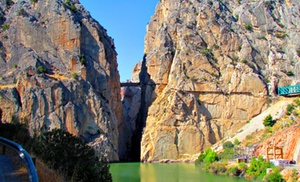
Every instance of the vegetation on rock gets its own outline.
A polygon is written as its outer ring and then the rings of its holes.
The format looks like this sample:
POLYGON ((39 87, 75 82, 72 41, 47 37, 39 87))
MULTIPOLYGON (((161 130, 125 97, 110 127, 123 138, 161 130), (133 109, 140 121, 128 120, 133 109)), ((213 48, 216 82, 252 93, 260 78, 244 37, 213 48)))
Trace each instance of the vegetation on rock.
POLYGON ((263 122, 264 126, 268 127, 272 127, 275 123, 273 120, 273 117, 270 115, 268 115, 264 120, 263 122))
POLYGON ((86 145, 82 140, 78 138, 73 136, 69 133, 65 131, 57 129, 51 131, 43 134, 36 138, 34 144, 33 148, 33 152, 52 169, 58 169, 60 174, 64 176, 67 181, 112 181, 111 175, 109 172, 109 166, 107 162, 102 159, 101 161, 95 156, 95 152, 91 147, 86 145))
POLYGON ((16 142, 24 146, 28 151, 32 151, 38 159, 42 160, 48 167, 57 171, 61 175, 62 175, 65 181, 112 181, 111 175, 109 171, 109 165, 104 158, 100 159, 95 156, 95 151, 83 141, 67 132, 59 129, 55 129, 49 132, 44 133, 38 137, 32 138, 30 137, 27 126, 25 124, 21 124, 17 122, 13 122, 13 124, 3 123, 5 124, 0 124, 0 136, 7 138, 16 142))

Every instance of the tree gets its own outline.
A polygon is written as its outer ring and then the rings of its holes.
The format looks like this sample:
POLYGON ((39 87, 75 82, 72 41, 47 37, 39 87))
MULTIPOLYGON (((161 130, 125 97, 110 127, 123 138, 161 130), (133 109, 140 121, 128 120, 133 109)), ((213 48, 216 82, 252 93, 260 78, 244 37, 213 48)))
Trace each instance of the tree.
POLYGON ((266 126, 267 127, 268 126, 272 127, 274 124, 272 116, 270 114, 264 119, 263 123, 265 127, 266 126))
POLYGON ((234 147, 234 144, 230 141, 226 141, 223 145, 223 149, 232 148, 234 147))
POLYGON ((195 162, 195 164, 199 164, 197 165, 204 163, 212 163, 218 160, 218 154, 215 152, 210 148, 207 149, 207 151, 206 149, 204 153, 203 151, 195 162))
POLYGON ((51 168, 54 169, 58 169, 58 172, 63 175, 66 181, 112 181, 111 173, 110 175, 109 170, 109 165, 104 159, 100 159, 96 157, 93 148, 87 145, 79 138, 73 136, 69 133, 60 129, 56 129, 49 132, 43 134, 36 139, 34 144, 33 151, 37 156, 39 158, 51 168))
POLYGON ((267 175, 266 174, 265 181, 270 182, 281 182, 285 180, 282 179, 283 177, 280 172, 280 170, 281 168, 277 166, 278 167, 273 167, 272 170, 272 172, 267 175))
POLYGON ((240 142, 237 137, 236 139, 235 137, 234 141, 234 145, 239 145, 240 143, 240 142))
POLYGON ((266 174, 266 169, 269 168, 273 167, 272 163, 269 162, 265 162, 262 156, 257 157, 259 158, 253 157, 252 157, 249 168, 247 169, 247 173, 253 177, 254 178, 258 178, 263 179, 263 178, 266 174))

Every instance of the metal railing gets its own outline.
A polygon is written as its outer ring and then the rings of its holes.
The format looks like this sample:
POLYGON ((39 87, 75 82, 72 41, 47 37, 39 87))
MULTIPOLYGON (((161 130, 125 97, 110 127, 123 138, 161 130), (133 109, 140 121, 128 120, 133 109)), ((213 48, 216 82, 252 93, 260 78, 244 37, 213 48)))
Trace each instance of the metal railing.
POLYGON ((298 85, 286 86, 282 87, 278 87, 278 95, 284 95, 295 94, 299 94, 300 92, 300 84, 296 84, 298 85))
MULTIPOLYGON (((30 182, 38 182, 38 177, 35 166, 31 157, 28 153, 21 145, 17 143, 2 137, 0 137, 0 144, 11 149, 12 150, 17 153, 24 163, 28 172, 28 174, 30 182)), ((5 148, 2 150, 5 151, 5 148)))

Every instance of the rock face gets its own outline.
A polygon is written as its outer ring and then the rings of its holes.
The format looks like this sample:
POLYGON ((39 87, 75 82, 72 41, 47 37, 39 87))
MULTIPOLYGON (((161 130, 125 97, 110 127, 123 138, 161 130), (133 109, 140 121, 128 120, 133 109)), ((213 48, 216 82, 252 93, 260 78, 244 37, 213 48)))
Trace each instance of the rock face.
POLYGON ((149 162, 154 161, 170 160, 181 161, 189 160, 195 155, 224 137, 232 135, 251 118, 257 115, 266 108, 267 101, 271 98, 276 96, 276 88, 280 86, 291 85, 300 78, 299 67, 300 45, 299 41, 300 36, 299 31, 300 26, 299 15, 300 2, 296 0, 282 0, 278 1, 268 0, 261 1, 241 0, 225 0, 221 1, 201 0, 161 0, 157 5, 155 13, 148 26, 145 41, 146 64, 151 81, 157 85, 153 92, 147 92, 145 98, 150 98, 152 103, 149 109, 141 145, 141 160, 149 162))
POLYGON ((84 139, 97 149, 98 153, 107 155, 110 161, 118 161, 118 127, 122 120, 122 107, 120 95, 119 73, 117 69, 116 54, 113 41, 106 33, 105 29, 95 21, 77 0, 64 1, 60 0, 39 0, 35 2, 28 0, 0 0, 1 14, 1 24, 2 28, 0 34, 1 47, 0 54, 0 72, 1 76, 0 83, 0 107, 2 111, 2 121, 9 122, 13 119, 18 118, 29 125, 32 134, 57 128, 65 129, 71 133, 84 139))
MULTIPOLYGON (((299 141, 300 134, 300 130, 299 126, 294 126, 279 132, 275 135, 269 138, 255 148, 255 155, 258 156, 266 156, 267 148, 270 148, 274 146, 278 147, 282 147, 283 155, 283 159, 285 159, 293 161, 293 160, 299 162, 300 160, 299 156, 300 139, 299 141)), ((269 156, 272 157, 274 156, 269 156)))

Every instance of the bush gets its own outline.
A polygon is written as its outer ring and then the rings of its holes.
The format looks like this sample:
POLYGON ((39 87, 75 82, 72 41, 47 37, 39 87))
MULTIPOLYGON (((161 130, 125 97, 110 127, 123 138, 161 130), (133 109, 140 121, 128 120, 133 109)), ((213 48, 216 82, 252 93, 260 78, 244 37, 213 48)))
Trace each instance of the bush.
POLYGON ((76 12, 77 12, 77 8, 73 5, 71 5, 70 8, 71 11, 76 12))
POLYGON ((271 127, 275 124, 274 123, 272 116, 270 114, 264 119, 263 123, 265 127, 271 127))
POLYGON ((287 76, 295 76, 294 72, 292 71, 288 71, 286 72, 287 76))
POLYGON ((73 136, 69 133, 62 130, 56 129, 49 132, 45 133, 35 139, 33 151, 38 157, 52 169, 57 169, 60 174, 63 175, 66 181, 112 181, 111 173, 110 175, 109 171, 109 164, 102 159, 101 161, 95 156, 95 152, 91 147, 87 145, 80 139, 73 136))
POLYGON ((240 142, 237 137, 236 139, 235 137, 234 141, 234 145, 239 145, 240 143, 240 142))
POLYGON ((218 156, 219 159, 222 160, 229 160, 233 159, 234 155, 234 148, 227 148, 222 151, 224 152, 221 152, 218 156))
POLYGON ((239 176, 242 172, 237 166, 233 166, 229 168, 226 172, 227 175, 232 176, 239 176))
POLYGON ((298 105, 296 106, 300 106, 300 99, 296 99, 298 100, 295 100, 295 103, 298 105))
POLYGON ((207 163, 212 163, 218 160, 218 156, 216 152, 215 152, 211 149, 210 149, 207 154, 205 158, 204 157, 204 162, 207 163))
POLYGON ((227 170, 226 165, 228 164, 220 162, 216 162, 214 163, 208 163, 204 164, 203 170, 205 170, 207 172, 215 174, 224 174, 227 170))
POLYGON ((9 29, 9 25, 7 24, 3 24, 2 27, 3 30, 8 30, 9 29))
POLYGON ((252 25, 248 24, 244 26, 246 27, 245 28, 250 31, 252 30, 252 25))
POLYGON ((248 168, 247 164, 244 162, 240 162, 238 165, 238 169, 245 172, 248 168))
POLYGON ((278 168, 273 168, 273 171, 267 175, 266 174, 265 181, 270 182, 282 182, 283 180, 283 178, 280 172, 280 169, 278 168))
POLYGON ((250 163, 250 167, 249 167, 246 172, 253 178, 256 178, 263 179, 263 178, 266 174, 266 169, 269 168, 273 167, 272 163, 269 162, 265 162, 262 156, 257 157, 259 158, 253 157, 252 158, 250 163))
POLYGON ((81 54, 80 57, 80 63, 85 66, 86 66, 86 59, 84 54, 81 54))
POLYGON ((212 163, 218 160, 218 156, 216 152, 215 152, 210 148, 208 149, 204 152, 203 151, 195 162, 195 164, 199 165, 203 163, 212 163))
POLYGON ((232 148, 234 147, 234 144, 230 141, 226 141, 223 145, 223 149, 232 148))
POLYGON ((42 66, 38 66, 38 71, 41 73, 45 73, 46 71, 46 69, 42 66))
POLYGON ((75 79, 77 79, 78 75, 76 72, 73 72, 72 74, 72 78, 75 79))
POLYGON ((287 107, 286 113, 287 115, 291 115, 295 108, 295 107, 293 104, 289 104, 287 107))

